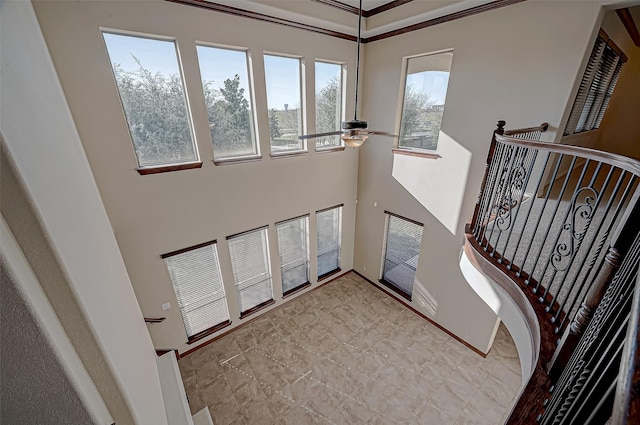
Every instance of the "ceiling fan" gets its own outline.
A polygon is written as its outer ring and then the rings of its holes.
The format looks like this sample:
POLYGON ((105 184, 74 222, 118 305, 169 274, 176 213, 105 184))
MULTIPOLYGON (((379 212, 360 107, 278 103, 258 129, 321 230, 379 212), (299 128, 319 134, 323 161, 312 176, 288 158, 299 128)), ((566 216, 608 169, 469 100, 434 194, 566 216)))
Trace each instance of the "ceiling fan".
POLYGON ((397 137, 397 135, 391 133, 371 130, 368 129, 368 122, 357 118, 359 73, 360 63, 361 31, 362 17, 362 0, 359 0, 359 18, 358 23, 357 46, 356 68, 355 87, 354 112, 354 116, 353 120, 343 121, 341 126, 342 130, 299 136, 299 139, 308 139, 336 135, 340 135, 346 146, 355 148, 362 145, 369 135, 381 135, 393 137, 397 137))

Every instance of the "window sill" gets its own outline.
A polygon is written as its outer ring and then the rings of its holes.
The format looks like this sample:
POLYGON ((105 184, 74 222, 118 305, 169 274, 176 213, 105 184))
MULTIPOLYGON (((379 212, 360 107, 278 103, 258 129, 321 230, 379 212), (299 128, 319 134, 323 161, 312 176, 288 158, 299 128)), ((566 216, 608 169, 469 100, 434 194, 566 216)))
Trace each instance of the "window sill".
POLYGON ((228 320, 203 331, 196 334, 188 338, 187 344, 192 344, 209 336, 220 330, 225 328, 231 325, 233 323, 228 320))
POLYGON ((323 280, 333 275, 337 274, 341 272, 341 268, 338 268, 331 271, 318 276, 318 281, 323 280))
POLYGON ((306 283, 300 285, 294 288, 287 291, 283 292, 283 296, 282 298, 284 299, 299 292, 306 288, 307 288, 312 285, 311 284, 310 282, 306 282, 306 283))
POLYGON ((344 146, 335 146, 337 147, 320 148, 316 148, 315 151, 317 153, 326 153, 343 151, 347 148, 344 146))
POLYGON ((437 159, 442 157, 434 151, 429 151, 415 150, 403 148, 392 148, 392 152, 395 154, 402 155, 419 157, 431 159, 437 159))
POLYGON ((271 299, 255 306, 245 311, 240 313, 240 319, 242 319, 258 311, 271 305, 275 304, 275 300, 271 299))
POLYGON ((192 169, 198 168, 202 168, 202 161, 197 161, 199 162, 194 162, 177 164, 158 166, 141 167, 137 169, 137 170, 140 175, 144 175, 161 173, 192 169))
POLYGON ((270 154, 271 158, 276 159, 276 158, 280 158, 298 156, 303 156, 308 154, 308 151, 304 150, 297 150, 295 151, 289 151, 273 153, 270 154))
POLYGON ((391 283, 383 279, 380 279, 379 282, 380 283, 387 288, 404 298, 409 301, 412 301, 412 295, 408 294, 401 290, 391 283))
POLYGON ((244 162, 253 162, 262 160, 262 155, 247 155, 249 156, 238 157, 234 157, 215 159, 212 162, 216 165, 226 165, 239 163, 244 162))

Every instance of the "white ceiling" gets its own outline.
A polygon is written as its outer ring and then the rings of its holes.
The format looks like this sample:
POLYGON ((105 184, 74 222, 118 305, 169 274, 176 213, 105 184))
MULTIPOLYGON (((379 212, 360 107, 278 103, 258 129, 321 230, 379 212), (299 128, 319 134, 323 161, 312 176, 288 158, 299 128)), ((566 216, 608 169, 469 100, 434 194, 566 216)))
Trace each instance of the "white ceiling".
MULTIPOLYGON (((214 3, 220 4, 319 27, 352 35, 356 35, 357 31, 358 18, 357 14, 311 0, 208 0, 214 3)), ((362 36, 366 38, 414 24, 468 9, 473 7, 492 2, 494 0, 414 0, 394 8, 370 17, 363 20, 362 36)), ((391 0, 363 0, 363 10, 369 10, 391 2, 391 0)), ((358 0, 339 0, 341 2, 358 8, 358 0)))

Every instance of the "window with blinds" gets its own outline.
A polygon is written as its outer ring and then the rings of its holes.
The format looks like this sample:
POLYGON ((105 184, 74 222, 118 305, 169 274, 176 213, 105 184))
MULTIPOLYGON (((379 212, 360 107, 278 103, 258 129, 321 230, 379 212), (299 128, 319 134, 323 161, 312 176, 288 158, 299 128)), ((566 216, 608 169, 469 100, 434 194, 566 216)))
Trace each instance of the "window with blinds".
POLYGON ((381 283, 408 299, 411 300, 417 264, 419 256, 423 229, 423 224, 413 221, 386 211, 386 226, 384 248, 384 262, 381 283))
POLYGON ((316 212, 317 228, 317 246, 318 278, 319 280, 327 275, 340 269, 341 245, 342 204, 341 205, 316 212))
POLYGON ((592 51, 567 123, 563 135, 569 135, 599 128, 623 66, 627 59, 624 54, 606 34, 601 30, 596 40, 592 51))
POLYGON ((241 318, 263 307, 274 303, 272 287, 272 281, 268 243, 267 226, 227 237, 235 285, 237 289, 241 318))
POLYGON ((309 215, 291 219, 276 223, 280 261, 283 295, 287 295, 299 288, 309 283, 309 256, 308 233, 308 227, 309 215))
POLYGON ((188 338, 190 342, 201 338, 216 331, 230 323, 228 310, 218 258, 215 240, 204 244, 167 254, 162 255, 170 275, 188 338))

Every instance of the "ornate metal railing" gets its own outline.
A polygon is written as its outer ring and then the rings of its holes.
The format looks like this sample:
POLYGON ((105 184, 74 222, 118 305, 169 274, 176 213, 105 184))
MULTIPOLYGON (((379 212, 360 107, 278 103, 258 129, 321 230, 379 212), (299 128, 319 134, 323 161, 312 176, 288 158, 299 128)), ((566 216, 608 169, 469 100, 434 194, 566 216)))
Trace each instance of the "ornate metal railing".
POLYGON ((530 423, 563 424, 607 423, 613 411, 613 398, 619 381, 618 374, 631 309, 640 252, 640 215, 638 206, 640 162, 621 156, 578 147, 540 142, 540 137, 548 125, 512 131, 504 131, 504 122, 500 121, 493 137, 480 194, 472 219, 467 227, 467 242, 480 254, 521 288, 534 308, 541 328, 541 348, 536 370, 508 422, 512 424, 530 423))

